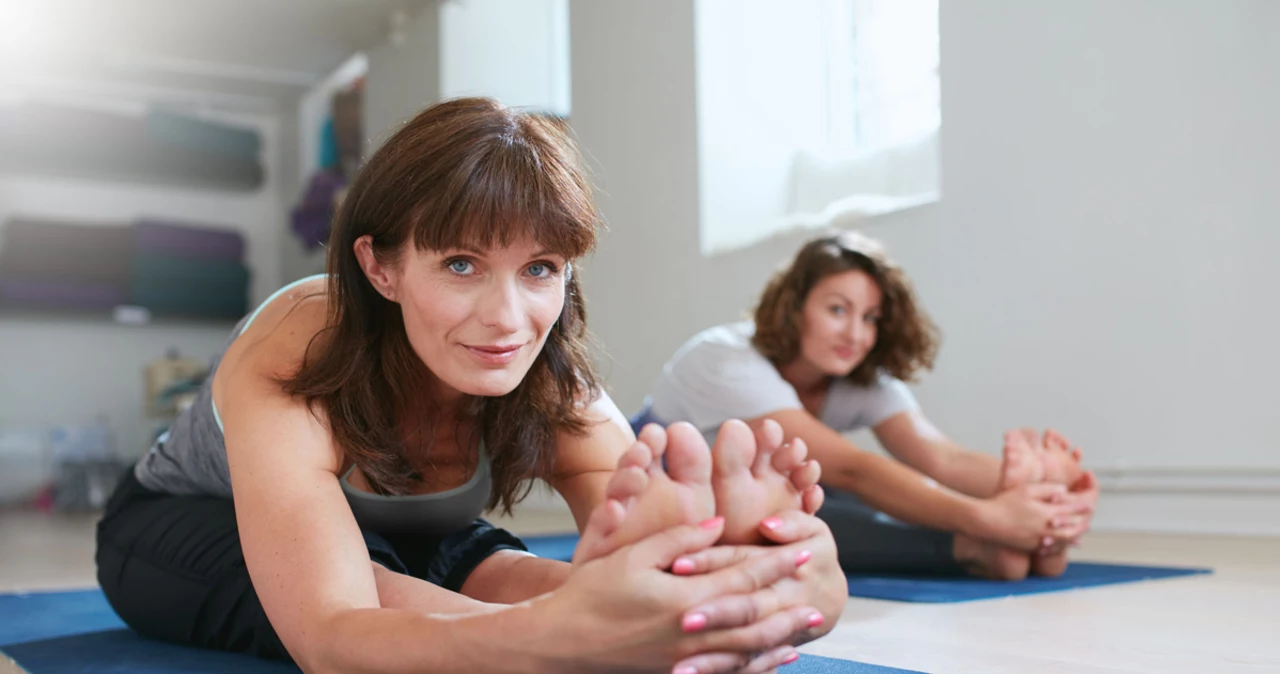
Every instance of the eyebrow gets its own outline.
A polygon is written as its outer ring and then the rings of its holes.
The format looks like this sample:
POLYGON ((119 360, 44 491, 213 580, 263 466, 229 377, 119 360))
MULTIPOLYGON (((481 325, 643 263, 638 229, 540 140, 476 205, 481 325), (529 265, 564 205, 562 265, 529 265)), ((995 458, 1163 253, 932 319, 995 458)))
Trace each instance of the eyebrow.
MULTIPOLYGON (((459 246, 451 249, 461 252, 467 253, 481 257, 485 256, 489 253, 470 246, 459 246)), ((542 249, 530 256, 533 258, 551 256, 555 256, 566 257, 561 254, 549 249, 542 249)))

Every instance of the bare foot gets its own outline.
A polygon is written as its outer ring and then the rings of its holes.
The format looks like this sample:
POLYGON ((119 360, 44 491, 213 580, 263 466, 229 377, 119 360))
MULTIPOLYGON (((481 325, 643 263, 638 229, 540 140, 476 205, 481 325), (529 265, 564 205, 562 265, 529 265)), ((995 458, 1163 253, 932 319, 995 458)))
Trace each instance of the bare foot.
POLYGON ((979 540, 960 534, 954 535, 953 554, 958 563, 971 575, 992 580, 1022 580, 1027 576, 1030 564, 1029 555, 1020 551, 1003 547, 997 544, 979 540))
POLYGON ((807 449, 802 440, 796 439, 784 445, 782 428, 773 420, 766 420, 755 435, 743 421, 729 420, 720 427, 712 453, 713 463, 711 481, 715 498, 716 513, 727 520, 720 544, 763 544, 768 542, 759 532, 759 525, 766 518, 784 511, 804 509, 812 504, 805 494, 817 491, 820 469, 816 461, 807 459, 807 449))
POLYGON ((622 547, 674 526, 697 523, 715 516, 715 501, 711 485, 711 453, 700 433, 690 424, 678 423, 665 430, 654 423, 643 428, 637 441, 619 460, 618 466, 607 487, 606 500, 591 516, 583 531, 573 559, 575 564, 604 556, 622 547))
MULTIPOLYGON (((1018 480, 1038 474, 1042 481, 1055 482, 1065 475, 1066 462, 1061 461, 1063 457, 1078 468, 1078 463, 1072 459, 1070 450, 1064 451, 1065 441, 1053 431, 1046 432, 1044 443, 1034 430, 1024 429, 1005 433, 1005 464, 1002 469, 1001 490, 1027 482, 1018 480), (1048 439, 1055 436, 1055 446, 1049 447, 1048 439), (1030 467, 1020 465, 1030 463, 1030 467)), ((1069 564, 1065 549, 1052 553, 1038 552, 1030 557, 1030 573, 1034 575, 1054 577, 1061 575, 1069 564)))
POLYGON ((1042 466, 1042 474, 1038 480, 1032 482, 1046 482, 1070 486, 1076 482, 1084 472, 1080 464, 1081 450, 1072 446, 1063 436, 1053 429, 1046 430, 1042 437, 1033 429, 1021 429, 1029 445, 1037 450, 1042 466))
MULTIPOLYGON (((1031 565, 1030 555, 1021 551, 957 534, 953 547, 955 558, 973 575, 998 580, 1019 580, 1025 578, 1031 565)), ((1042 475, 1042 467, 1034 447, 1027 443, 1025 434, 1020 430, 1006 432, 1001 473, 998 491, 1002 492, 1037 482, 1042 475)))

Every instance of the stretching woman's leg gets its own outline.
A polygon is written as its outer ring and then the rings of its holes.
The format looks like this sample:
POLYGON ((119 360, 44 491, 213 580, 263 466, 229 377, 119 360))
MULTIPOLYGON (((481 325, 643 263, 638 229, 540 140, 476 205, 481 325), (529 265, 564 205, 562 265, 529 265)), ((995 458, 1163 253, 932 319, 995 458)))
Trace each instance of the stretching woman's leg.
MULTIPOLYGON (((130 472, 112 497, 98 531, 98 576, 109 602, 124 621, 142 635, 177 643, 283 659, 290 658, 263 610, 245 566, 232 501, 204 496, 175 496, 153 492, 141 486, 130 472)), ((459 593, 472 572, 497 552, 524 549, 515 537, 480 520, 461 532, 445 538, 407 537, 390 540, 372 533, 364 536, 375 571, 380 597, 390 604, 432 612, 457 612, 459 603, 479 604, 459 593)))
POLYGON ((927 575, 970 575, 999 580, 1017 580, 1027 576, 1029 560, 1027 554, 968 537, 906 524, 877 511, 863 503, 850 493, 828 489, 826 503, 817 514, 830 528, 837 546, 841 567, 847 573, 903 573, 927 575))
POLYGON ((890 572, 941 575, 965 575, 964 567, 957 561, 954 553, 955 537, 947 533, 905 524, 889 517, 864 504, 852 496, 834 489, 828 489, 826 502, 817 514, 830 528, 837 546, 839 561, 845 572, 890 572))

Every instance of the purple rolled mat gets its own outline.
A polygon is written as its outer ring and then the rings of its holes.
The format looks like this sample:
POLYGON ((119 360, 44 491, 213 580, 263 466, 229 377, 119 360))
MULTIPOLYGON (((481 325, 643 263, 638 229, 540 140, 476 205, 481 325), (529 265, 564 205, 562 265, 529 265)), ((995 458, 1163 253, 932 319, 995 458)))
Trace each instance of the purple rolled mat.
POLYGON ((32 308, 87 309, 110 309, 125 303, 125 292, 121 286, 105 282, 40 280, 0 278, 0 301, 4 306, 32 308))
POLYGON ((237 231, 156 219, 139 219, 134 225, 135 243, 137 250, 168 253, 211 259, 219 259, 241 261, 244 255, 245 244, 243 236, 237 231))

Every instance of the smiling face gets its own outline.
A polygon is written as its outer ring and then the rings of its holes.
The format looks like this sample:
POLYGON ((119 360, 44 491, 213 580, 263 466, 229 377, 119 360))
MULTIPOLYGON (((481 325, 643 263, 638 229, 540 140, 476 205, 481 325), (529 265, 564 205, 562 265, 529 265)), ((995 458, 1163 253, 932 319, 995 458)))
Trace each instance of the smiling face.
POLYGON ((803 304, 800 338, 800 356, 815 369, 828 376, 839 377, 847 376, 866 358, 876 343, 883 299, 882 290, 873 278, 864 271, 855 269, 827 276, 814 285, 803 304))
MULTIPOLYGON (((533 365, 564 306, 568 260, 526 237, 504 246, 487 249, 418 250, 410 244, 393 266, 381 266, 373 259, 370 279, 382 294, 399 305, 411 348, 446 390, 474 396, 498 397, 508 394, 518 386, 533 365)), ((362 257, 371 258, 371 253, 358 252, 362 257)))

